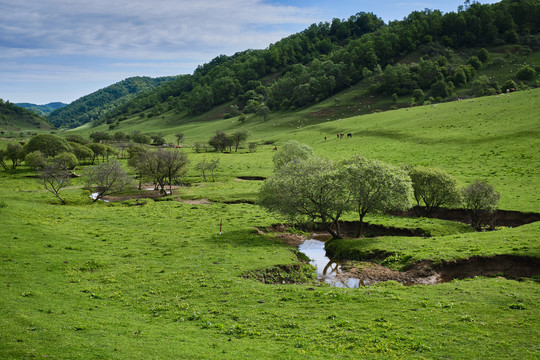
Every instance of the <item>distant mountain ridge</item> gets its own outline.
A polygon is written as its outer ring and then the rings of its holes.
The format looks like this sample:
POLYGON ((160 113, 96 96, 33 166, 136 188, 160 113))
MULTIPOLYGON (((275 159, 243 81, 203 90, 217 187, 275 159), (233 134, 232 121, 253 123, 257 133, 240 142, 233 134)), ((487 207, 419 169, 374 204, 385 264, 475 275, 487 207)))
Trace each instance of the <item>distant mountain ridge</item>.
POLYGON ((60 102, 52 102, 47 104, 41 105, 39 105, 31 103, 15 103, 15 105, 35 112, 42 116, 46 116, 53 112, 53 111, 63 107, 67 105, 67 104, 60 102))
POLYGON ((89 122, 98 121, 104 117, 108 112, 127 102, 138 95, 154 89, 163 83, 174 80, 176 76, 154 78, 146 77, 131 77, 90 94, 82 97, 67 105, 57 109, 50 113, 47 117, 50 123, 57 127, 72 128, 83 125, 89 122))

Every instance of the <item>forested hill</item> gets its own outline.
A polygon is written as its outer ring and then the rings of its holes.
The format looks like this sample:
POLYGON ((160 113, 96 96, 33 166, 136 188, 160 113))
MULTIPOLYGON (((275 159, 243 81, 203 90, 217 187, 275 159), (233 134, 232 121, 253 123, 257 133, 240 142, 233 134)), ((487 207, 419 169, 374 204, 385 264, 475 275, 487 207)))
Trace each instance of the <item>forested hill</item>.
POLYGON ((42 105, 38 105, 29 103, 16 103, 15 105, 22 107, 26 109, 31 110, 42 116, 46 116, 51 113, 55 110, 63 107, 67 105, 67 104, 59 102, 53 102, 51 103, 42 105))
POLYGON ((5 102, 0 98, 0 130, 5 131, 35 130, 39 129, 44 130, 48 130, 53 127, 48 123, 46 119, 34 112, 13 104, 8 101, 5 102))
POLYGON ((108 111, 127 102, 136 96, 140 94, 153 89, 162 84, 173 80, 176 77, 162 77, 158 78, 142 77, 131 77, 90 94, 80 98, 68 105, 54 111, 48 116, 48 120, 57 127, 65 127, 72 128, 94 121, 100 120, 108 111))
MULTIPOLYGON (((503 84, 494 82, 492 78, 475 79, 476 73, 487 55, 481 48, 516 44, 524 51, 537 51, 540 47, 540 0, 503 0, 494 4, 472 4, 459 7, 456 12, 442 13, 438 9, 413 12, 401 21, 394 21, 386 24, 374 14, 361 12, 347 19, 315 24, 303 31, 283 39, 263 50, 248 50, 229 56, 222 55, 201 66, 191 75, 184 75, 126 103, 107 114, 110 124, 115 118, 121 121, 129 115, 145 111, 147 116, 156 116, 170 109, 189 116, 202 113, 218 105, 227 103, 234 99, 234 107, 245 113, 295 109, 323 100, 365 79, 374 77, 371 91, 393 96, 419 96, 443 101, 460 88, 472 88, 475 80, 481 81, 475 95, 483 95, 503 90, 503 84), (409 62, 402 61, 408 56, 420 52, 422 54, 409 62)), ((509 74, 503 81, 509 80, 514 74, 509 74)), ((532 82, 537 79, 533 69, 532 82)), ((512 82, 505 86, 515 86, 512 82)))

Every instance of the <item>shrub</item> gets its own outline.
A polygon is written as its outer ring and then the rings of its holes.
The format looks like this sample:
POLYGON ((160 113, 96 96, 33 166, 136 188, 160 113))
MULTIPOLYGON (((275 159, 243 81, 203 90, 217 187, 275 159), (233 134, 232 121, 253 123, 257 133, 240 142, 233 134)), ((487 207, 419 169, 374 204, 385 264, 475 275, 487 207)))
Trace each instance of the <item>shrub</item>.
POLYGON ((68 144, 67 140, 59 136, 51 134, 40 134, 32 137, 26 145, 26 152, 28 153, 39 150, 47 157, 53 157, 63 152, 72 152, 72 148, 68 144))
POLYGON ((33 169, 37 171, 41 169, 46 166, 47 162, 47 158, 45 156, 41 151, 37 150, 26 155, 26 156, 24 161, 26 165, 33 168, 33 169))
POLYGON ((536 71, 529 65, 525 65, 516 73, 516 77, 518 80, 529 81, 533 80, 534 79, 536 75, 536 71))
POLYGON ((468 212, 471 224, 475 229, 480 230, 482 224, 486 219, 487 215, 492 214, 500 200, 500 194, 495 191, 494 187, 488 184, 484 181, 477 180, 461 190, 461 200, 463 205, 468 212))
POLYGON ((425 206, 426 213, 429 215, 433 210, 443 205, 453 205, 457 203, 459 199, 459 193, 456 179, 442 170, 434 168, 427 168, 422 166, 418 166, 409 171, 414 192, 414 197, 418 206, 422 202, 425 206))

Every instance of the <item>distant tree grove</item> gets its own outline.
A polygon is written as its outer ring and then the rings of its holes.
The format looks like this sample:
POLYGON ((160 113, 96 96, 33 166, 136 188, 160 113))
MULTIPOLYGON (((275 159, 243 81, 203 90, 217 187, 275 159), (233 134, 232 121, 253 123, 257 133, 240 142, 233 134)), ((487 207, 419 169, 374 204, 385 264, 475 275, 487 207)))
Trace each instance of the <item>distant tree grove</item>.
MULTIPOLYGON (((173 109, 199 115, 215 106, 237 98, 239 102, 226 116, 236 116, 240 113, 256 113, 266 119, 270 110, 297 108, 322 100, 374 74, 382 77, 375 82, 380 92, 399 95, 412 94, 417 88, 432 98, 443 98, 450 95, 455 87, 471 82, 477 70, 490 56, 484 48, 463 63, 450 62, 455 49, 520 42, 525 45, 538 43, 540 4, 539 0, 503 0, 493 4, 467 3, 455 12, 442 13, 438 10, 415 11, 402 20, 386 23, 374 14, 362 12, 343 20, 337 19, 312 25, 305 30, 276 42, 263 50, 248 50, 229 56, 221 55, 198 67, 192 75, 183 75, 162 83, 154 91, 140 95, 108 112, 103 118, 111 119, 142 112, 149 109, 149 114, 173 109), (419 48, 430 57, 412 65, 392 65, 401 57, 419 48), (267 81, 266 77, 272 74, 281 74, 276 80, 267 81)), ((531 71, 527 68, 518 74, 520 78, 531 79, 531 71)))

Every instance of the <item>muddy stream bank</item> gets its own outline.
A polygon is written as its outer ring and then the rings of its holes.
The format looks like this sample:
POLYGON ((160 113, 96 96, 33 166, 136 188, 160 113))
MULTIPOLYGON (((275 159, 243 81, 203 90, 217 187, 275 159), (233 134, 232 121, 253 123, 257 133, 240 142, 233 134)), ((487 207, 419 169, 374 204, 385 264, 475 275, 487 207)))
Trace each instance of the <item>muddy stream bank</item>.
POLYGON ((361 286, 369 286, 380 282, 392 280, 399 282, 405 285, 434 284, 446 282, 456 279, 472 278, 478 276, 499 276, 511 279, 517 279, 536 276, 540 274, 540 259, 531 257, 508 255, 499 255, 488 257, 473 257, 455 261, 435 263, 427 260, 414 264, 406 271, 395 271, 374 262, 361 262, 337 261, 328 257, 324 248, 325 242, 321 240, 309 239, 298 245, 298 250, 310 258, 310 263, 316 267, 317 278, 320 282, 324 282, 336 287, 357 288, 361 286))

